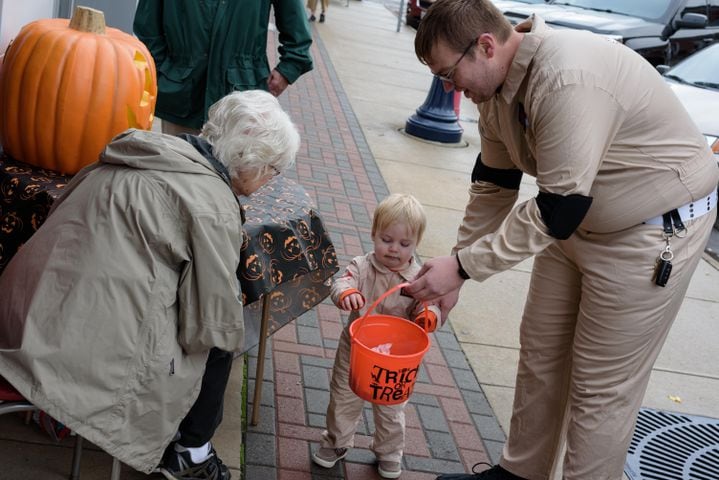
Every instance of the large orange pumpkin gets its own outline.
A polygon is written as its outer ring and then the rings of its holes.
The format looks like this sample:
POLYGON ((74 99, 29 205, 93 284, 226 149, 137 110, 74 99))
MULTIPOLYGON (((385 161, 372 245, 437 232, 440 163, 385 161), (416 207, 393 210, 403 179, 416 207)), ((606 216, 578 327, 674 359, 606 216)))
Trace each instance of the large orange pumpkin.
POLYGON ((6 152, 14 158, 36 166, 73 174, 86 165, 95 161, 105 145, 112 137, 129 128, 151 129, 157 92, 155 66, 150 54, 142 42, 120 30, 105 27, 103 12, 85 7, 77 7, 72 19, 44 19, 25 25, 7 50, 0 72, 0 139, 6 152))

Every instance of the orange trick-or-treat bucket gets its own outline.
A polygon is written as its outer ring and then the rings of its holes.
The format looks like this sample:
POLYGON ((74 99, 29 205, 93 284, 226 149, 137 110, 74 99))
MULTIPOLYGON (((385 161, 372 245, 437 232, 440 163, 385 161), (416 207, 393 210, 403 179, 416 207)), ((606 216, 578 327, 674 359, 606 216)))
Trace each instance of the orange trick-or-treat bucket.
POLYGON ((386 296, 410 284, 404 283, 391 288, 373 303, 364 315, 353 322, 350 326, 349 331, 351 342, 349 383, 354 393, 363 399, 376 404, 391 405, 402 403, 408 400, 413 390, 423 356, 429 348, 430 342, 427 332, 413 322, 399 317, 381 314, 370 315, 376 307, 386 296), (390 344, 388 353, 374 350, 390 344))

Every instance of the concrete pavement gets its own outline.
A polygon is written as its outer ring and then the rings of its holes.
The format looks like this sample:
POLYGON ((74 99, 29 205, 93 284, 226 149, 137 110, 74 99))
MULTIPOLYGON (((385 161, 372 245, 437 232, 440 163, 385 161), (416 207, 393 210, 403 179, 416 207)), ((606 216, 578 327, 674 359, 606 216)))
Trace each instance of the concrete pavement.
MULTIPOLYGON (((349 1, 331 1, 325 24, 313 24, 315 69, 291 87, 281 100, 299 126, 304 140, 295 174, 291 173, 312 195, 336 245, 341 263, 370 248, 369 221, 373 207, 390 191, 415 194, 428 210, 429 224, 419 253, 423 260, 450 252, 466 201, 469 176, 479 148, 476 108, 463 98, 460 116, 466 147, 452 148, 419 141, 400 133, 407 119, 424 101, 432 79, 428 69, 417 61, 413 49, 414 30, 404 27, 396 33, 396 2, 349 1)), ((448 324, 433 336, 433 347, 424 362, 425 374, 408 409, 408 446, 405 458, 405 479, 433 479, 437 472, 468 470, 475 461, 496 461, 509 425, 518 351, 518 330, 531 267, 531 259, 483 283, 468 282, 448 324)), ((317 446, 327 399, 328 374, 343 317, 327 302, 273 335, 265 373, 260 423, 256 428, 243 423, 242 368, 235 368, 223 426, 214 443, 237 479, 244 464, 246 479, 376 478, 368 445, 372 422, 367 410, 357 434, 357 447, 342 465, 328 471, 311 466, 308 453, 317 446)), ((678 318, 652 374, 644 405, 652 408, 719 418, 719 363, 719 331, 714 324, 719 317, 719 265, 708 256, 700 264, 678 318)), ((39 478, 64 478, 69 470, 72 442, 52 443, 44 435, 10 415, 0 416, 0 479, 39 478)), ((109 478, 110 458, 100 451, 88 450, 83 459, 83 479, 109 478)), ((519 200, 536 195, 536 186, 525 175, 519 200)), ((255 357, 248 356, 248 391, 253 392, 255 357)), ((148 478, 124 468, 122 479, 148 478)))

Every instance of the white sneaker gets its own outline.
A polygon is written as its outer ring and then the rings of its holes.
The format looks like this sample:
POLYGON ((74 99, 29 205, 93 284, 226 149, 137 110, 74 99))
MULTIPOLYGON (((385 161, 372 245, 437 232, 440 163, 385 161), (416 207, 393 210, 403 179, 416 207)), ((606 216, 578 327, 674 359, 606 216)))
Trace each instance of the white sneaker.
POLYGON ((331 468, 340 460, 346 457, 349 448, 341 448, 335 449, 322 447, 312 454, 312 460, 317 464, 325 468, 331 468))
POLYGON ((388 479, 394 479, 400 477, 402 471, 400 462, 386 461, 379 461, 378 466, 378 472, 380 477, 388 479))

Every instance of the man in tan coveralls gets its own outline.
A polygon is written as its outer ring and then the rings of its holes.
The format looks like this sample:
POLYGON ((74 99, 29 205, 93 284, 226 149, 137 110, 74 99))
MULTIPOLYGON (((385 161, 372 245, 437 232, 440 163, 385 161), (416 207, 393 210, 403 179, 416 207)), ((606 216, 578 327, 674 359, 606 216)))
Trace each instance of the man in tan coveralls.
POLYGON ((716 217, 716 193, 719 171, 705 140, 653 66, 625 46, 592 33, 568 30, 552 31, 536 15, 513 29, 489 0, 438 0, 423 19, 415 39, 416 56, 444 81, 445 89, 456 88, 479 106, 482 152, 472 175, 469 200, 453 255, 428 260, 408 291, 421 300, 439 300, 445 313, 454 306, 465 278, 482 281, 535 254, 534 268, 520 331, 521 347, 511 427, 499 464, 478 475, 443 475, 440 479, 548 479, 565 441, 563 479, 621 479, 626 452, 652 367, 681 304, 716 217), (538 197, 515 205, 522 171, 537 178, 538 197))

